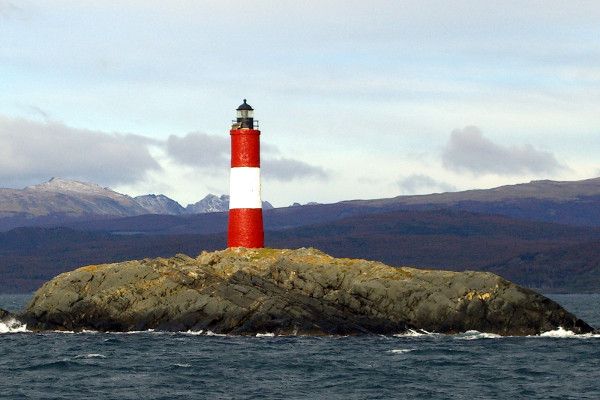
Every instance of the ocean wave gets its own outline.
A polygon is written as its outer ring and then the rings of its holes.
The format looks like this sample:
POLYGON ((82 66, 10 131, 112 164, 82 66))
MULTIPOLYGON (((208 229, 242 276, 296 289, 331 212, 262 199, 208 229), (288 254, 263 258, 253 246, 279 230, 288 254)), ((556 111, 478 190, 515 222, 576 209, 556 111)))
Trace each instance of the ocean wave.
MULTIPOLYGON (((210 331, 199 330, 195 331, 191 330, 178 332, 172 332, 150 329, 141 331, 115 332, 102 332, 90 330, 76 331, 53 330, 37 333, 43 335, 48 333, 61 334, 95 335, 99 334, 118 335, 130 335, 143 334, 166 335, 180 334, 191 335, 214 336, 238 336, 236 335, 221 334, 210 331)), ((519 336, 503 336, 498 334, 483 332, 472 330, 461 333, 450 335, 441 334, 419 329, 410 329, 406 332, 390 335, 393 337, 401 338, 409 337, 446 336, 453 337, 459 340, 495 339, 507 337, 521 337, 519 336)), ((572 331, 560 327, 555 330, 544 332, 538 335, 525 336, 531 338, 570 338, 581 339, 600 338, 600 333, 577 334, 572 331)), ((0 334, 29 332, 26 325, 13 318, 4 321, 0 321, 0 334)), ((278 336, 273 333, 258 333, 254 335, 257 338, 266 338, 278 336)), ((310 335, 305 335, 290 334, 282 336, 304 337, 302 336, 313 337, 310 335)), ((333 338, 344 338, 349 336, 333 336, 333 338)), ((384 337, 391 337, 387 335, 380 335, 384 337)))
POLYGON ((259 337, 275 337, 275 334, 273 333, 257 333, 256 335, 257 339, 259 337))
MULTIPOLYGON (((512 337, 524 337, 522 336, 506 336, 493 333, 483 332, 472 330, 460 333, 448 335, 430 332, 423 330, 412 330, 412 329, 406 332, 392 335, 395 337, 417 337, 437 335, 442 335, 454 338, 458 340, 498 339, 512 337)), ((530 335, 525 337, 530 338, 568 338, 581 339, 600 338, 600 333, 577 334, 572 331, 564 329, 563 327, 559 327, 558 329, 542 333, 538 335, 530 335)))
POLYGON ((202 330, 197 331, 187 330, 189 331, 181 332, 182 333, 188 335, 203 335, 204 333, 204 331, 202 330))
POLYGON ((567 330, 562 327, 559 327, 559 328, 555 330, 542 333, 538 336, 542 337, 561 338, 566 338, 575 337, 576 335, 574 332, 567 330))
POLYGON ((102 332, 90 330, 75 331, 63 330, 45 330, 47 331, 41 331, 36 333, 41 335, 48 334, 63 334, 68 335, 72 334, 76 335, 89 334, 99 334, 102 332))
POLYGON ((405 354, 413 351, 417 349, 411 348, 409 349, 393 349, 388 351, 388 353, 395 354, 405 354))
POLYGON ((73 357, 76 359, 83 359, 81 358, 87 359, 96 358, 105 359, 106 357, 105 355, 97 353, 89 353, 91 354, 86 354, 80 355, 73 357))
POLYGON ((13 318, 10 318, 4 321, 0 321, 0 334, 5 333, 12 333, 27 332, 27 325, 20 322, 13 318))
POLYGON ((456 335, 456 338, 460 340, 470 340, 489 339, 493 339, 502 338, 502 336, 498 334, 482 332, 480 332, 476 330, 471 330, 460 334, 456 335))
POLYGON ((171 364, 171 367, 176 368, 191 368, 191 364, 185 363, 174 363, 176 364, 171 364))
POLYGON ((439 335, 439 334, 431 332, 425 331, 427 330, 420 329, 416 330, 410 329, 409 330, 403 333, 395 334, 392 336, 397 337, 415 337, 424 336, 435 335, 439 335))
POLYGON ((230 336, 226 334, 221 334, 210 331, 206 331, 205 335, 206 334, 208 336, 230 336))
POLYGON ((189 335, 193 335, 200 336, 198 335, 205 336, 229 336, 231 335, 215 333, 209 330, 208 331, 200 330, 196 331, 190 330, 186 331, 178 332, 179 333, 189 335))
POLYGON ((583 339, 596 338, 600 338, 600 334, 596 333, 581 334, 577 334, 572 331, 564 329, 562 326, 557 329, 552 331, 548 331, 534 337, 555 338, 568 338, 583 339))

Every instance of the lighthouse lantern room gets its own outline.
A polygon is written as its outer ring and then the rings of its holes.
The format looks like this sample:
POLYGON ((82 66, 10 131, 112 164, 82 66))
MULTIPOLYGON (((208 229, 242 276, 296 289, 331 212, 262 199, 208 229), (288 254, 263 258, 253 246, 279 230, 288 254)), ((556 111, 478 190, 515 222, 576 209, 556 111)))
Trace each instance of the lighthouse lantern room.
POLYGON ((236 122, 238 127, 243 128, 254 129, 254 122, 253 117, 254 111, 252 107, 248 104, 245 98, 244 101, 237 109, 237 118, 236 122))

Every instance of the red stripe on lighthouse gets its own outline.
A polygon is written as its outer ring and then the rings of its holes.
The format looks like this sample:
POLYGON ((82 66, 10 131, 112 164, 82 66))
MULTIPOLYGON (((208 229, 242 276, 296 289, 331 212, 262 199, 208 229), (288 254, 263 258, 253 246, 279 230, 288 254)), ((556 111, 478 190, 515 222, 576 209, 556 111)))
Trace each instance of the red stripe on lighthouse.
POLYGON ((261 208, 240 208, 229 210, 228 245, 228 247, 237 247, 260 248, 264 247, 263 217, 261 208))
POLYGON ((231 139, 231 167, 260 167, 260 143, 259 139, 260 131, 252 129, 236 129, 230 131, 231 139))

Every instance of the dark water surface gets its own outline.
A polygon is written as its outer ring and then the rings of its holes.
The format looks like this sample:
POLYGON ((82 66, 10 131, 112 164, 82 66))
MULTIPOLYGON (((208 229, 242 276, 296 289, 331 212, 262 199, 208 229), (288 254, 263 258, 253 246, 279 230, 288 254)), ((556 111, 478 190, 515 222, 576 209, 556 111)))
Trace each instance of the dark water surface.
MULTIPOLYGON (((146 332, 123 334, 77 333, 26 333, 0 326, 0 353, 0 399, 6 399, 193 399, 322 399, 326 398, 341 399, 495 399, 499 398, 574 399, 600 399, 600 335, 575 336, 563 331, 552 332, 548 337, 502 337, 474 332, 457 335, 362 336, 333 338, 283 336, 240 337, 185 333, 146 332)), ((548 295, 594 326, 600 325, 600 295, 548 295)), ((21 311, 30 296, 15 295, 0 295, 0 308, 21 311)))

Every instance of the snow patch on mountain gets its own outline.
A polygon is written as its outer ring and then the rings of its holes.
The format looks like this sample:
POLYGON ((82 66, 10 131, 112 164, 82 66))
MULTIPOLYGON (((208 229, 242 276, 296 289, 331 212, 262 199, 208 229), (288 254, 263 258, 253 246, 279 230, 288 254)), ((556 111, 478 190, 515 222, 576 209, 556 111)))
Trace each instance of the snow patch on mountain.
POLYGON ((107 188, 103 188, 96 184, 87 182, 83 182, 58 178, 53 178, 48 181, 40 184, 28 186, 23 190, 33 191, 37 191, 59 193, 75 193, 93 195, 101 195, 111 197, 121 197, 125 196, 107 188))
POLYGON ((154 214, 162 214, 179 215, 184 213, 185 209, 177 202, 161 194, 159 195, 151 194, 133 197, 135 201, 150 212, 154 214))
MULTIPOLYGON (((192 214, 196 214, 212 212, 224 212, 229 210, 229 203, 230 195, 224 195, 218 196, 210 194, 201 200, 193 204, 189 204, 185 209, 185 213, 192 214)), ((263 210, 266 210, 274 208, 268 201, 262 201, 263 210)))
POLYGON ((193 204, 189 204, 186 208, 186 213, 192 214, 196 214, 212 212, 221 212, 228 211, 229 207, 229 203, 230 195, 221 195, 220 197, 212 194, 209 194, 201 200, 193 204))

